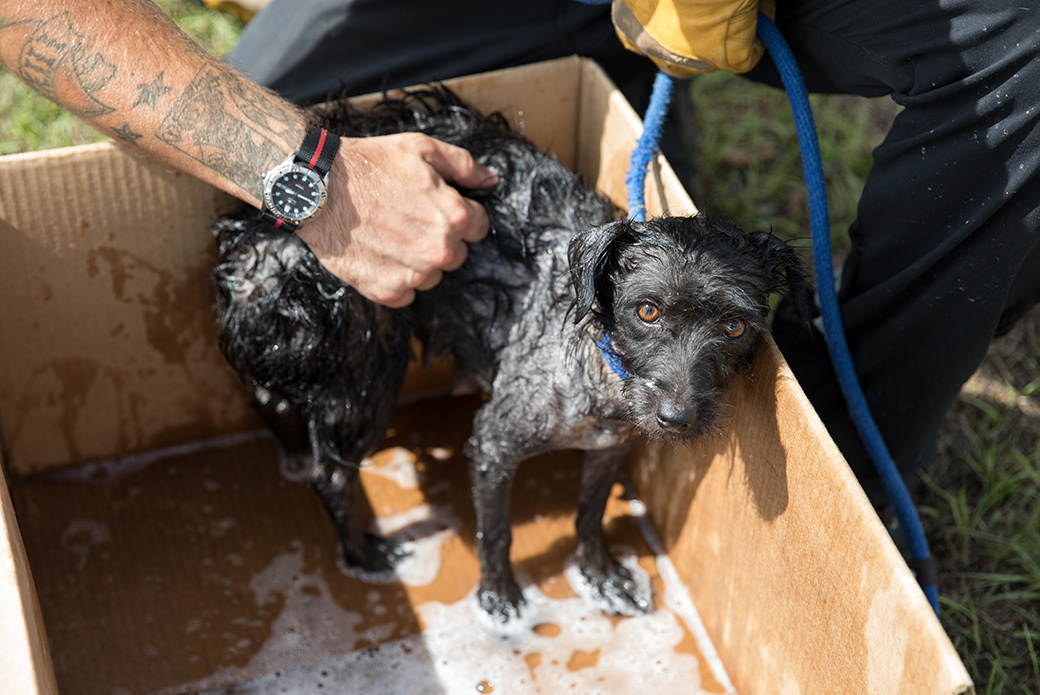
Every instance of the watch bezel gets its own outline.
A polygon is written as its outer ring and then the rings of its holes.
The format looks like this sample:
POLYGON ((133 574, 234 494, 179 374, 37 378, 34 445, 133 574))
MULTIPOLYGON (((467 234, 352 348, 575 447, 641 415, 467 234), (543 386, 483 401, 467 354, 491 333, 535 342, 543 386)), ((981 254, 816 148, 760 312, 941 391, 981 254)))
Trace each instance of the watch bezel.
POLYGON ((327 181, 328 175, 323 176, 313 169, 296 161, 291 157, 277 167, 269 171, 264 178, 263 200, 265 209, 277 217, 291 223, 298 225, 314 218, 322 211, 327 199, 327 181), (277 207, 274 200, 274 185, 280 178, 293 173, 300 173, 314 181, 318 190, 318 199, 315 211, 303 217, 295 217, 285 213, 277 207))

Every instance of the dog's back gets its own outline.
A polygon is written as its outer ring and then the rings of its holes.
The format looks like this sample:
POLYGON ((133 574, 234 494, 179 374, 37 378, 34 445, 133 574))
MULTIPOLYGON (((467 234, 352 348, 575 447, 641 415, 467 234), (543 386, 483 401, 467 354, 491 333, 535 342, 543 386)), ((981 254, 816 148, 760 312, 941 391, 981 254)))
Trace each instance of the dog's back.
POLYGON ((327 272, 297 237, 273 229, 248 208, 214 226, 221 261, 214 273, 221 327, 220 345, 229 362, 254 391, 258 407, 297 457, 315 456, 353 466, 378 443, 389 424, 411 355, 410 339, 418 338, 426 356, 447 355, 455 359, 457 378, 475 388, 487 391, 493 378, 496 357, 509 338, 510 328, 534 298, 550 305, 572 300, 566 282, 566 246, 574 232, 611 221, 615 208, 568 169, 513 131, 499 114, 486 116, 464 105, 446 89, 429 89, 385 100, 363 113, 343 100, 316 107, 312 117, 321 125, 345 137, 368 137, 401 132, 420 132, 469 150, 477 160, 499 172, 500 184, 489 190, 464 191, 486 207, 491 225, 489 238, 471 246, 467 262, 430 292, 421 292, 411 307, 397 311, 371 303, 327 272), (351 442, 353 451, 343 452, 343 442, 351 442))
POLYGON ((346 102, 334 102, 319 109, 322 126, 347 136, 366 137, 403 132, 420 132, 468 150, 478 162, 497 171, 501 183, 491 189, 463 191, 486 207, 490 223, 489 239, 471 246, 466 263, 429 292, 420 293, 409 311, 412 327, 426 354, 452 356, 458 377, 480 391, 490 388, 495 362, 519 317, 536 301, 561 309, 573 304, 573 295, 567 282, 567 245, 575 232, 607 223, 616 217, 616 209, 581 178, 512 129, 500 114, 484 115, 463 103, 447 89, 429 89, 382 101, 366 112, 358 112, 346 102))

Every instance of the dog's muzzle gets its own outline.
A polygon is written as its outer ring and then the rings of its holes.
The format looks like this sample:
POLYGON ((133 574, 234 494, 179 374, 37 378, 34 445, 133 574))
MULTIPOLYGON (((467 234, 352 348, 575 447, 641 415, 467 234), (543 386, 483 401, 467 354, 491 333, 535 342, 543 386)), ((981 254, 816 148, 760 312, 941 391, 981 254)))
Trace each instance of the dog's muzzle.
POLYGON ((697 420, 697 407, 693 403, 679 406, 672 402, 667 400, 659 402, 656 412, 657 421, 662 429, 675 431, 680 433, 685 431, 697 420))

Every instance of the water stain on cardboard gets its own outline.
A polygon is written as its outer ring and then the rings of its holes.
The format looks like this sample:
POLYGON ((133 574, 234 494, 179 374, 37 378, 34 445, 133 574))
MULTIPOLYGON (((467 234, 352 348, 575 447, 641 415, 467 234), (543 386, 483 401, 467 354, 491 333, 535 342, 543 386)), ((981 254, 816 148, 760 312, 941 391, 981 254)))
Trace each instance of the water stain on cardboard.
POLYGON ((149 345, 170 364, 186 364, 189 351, 200 343, 199 336, 213 337, 215 345, 215 332, 213 315, 198 311, 201 307, 212 306, 212 290, 209 279, 211 259, 207 256, 181 273, 175 274, 123 249, 102 246, 89 250, 86 260, 88 277, 94 278, 105 274, 110 278, 112 294, 118 300, 139 306, 149 345))
MULTIPOLYGON (((89 400, 89 396, 104 371, 117 387, 123 375, 102 369, 95 361, 88 358, 70 357, 45 363, 33 371, 25 382, 26 386, 17 399, 13 424, 9 425, 5 432, 9 447, 15 445, 22 435, 27 418, 44 407, 49 410, 57 409, 54 427, 70 459, 76 461, 82 454, 78 445, 77 424, 80 414, 89 400)), ((120 440, 125 439, 120 428, 120 440)))

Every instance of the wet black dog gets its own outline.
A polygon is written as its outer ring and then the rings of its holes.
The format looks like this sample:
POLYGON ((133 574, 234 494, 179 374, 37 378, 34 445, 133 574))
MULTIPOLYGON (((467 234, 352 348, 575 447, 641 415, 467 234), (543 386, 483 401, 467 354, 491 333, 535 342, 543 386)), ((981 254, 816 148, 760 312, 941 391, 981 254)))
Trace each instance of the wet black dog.
POLYGON ((477 596, 483 609, 502 621, 517 615, 524 601, 508 561, 511 541, 509 493, 518 463, 546 451, 574 448, 586 451, 577 524, 577 562, 591 591, 611 612, 630 613, 648 610, 650 601, 608 549, 601 522, 609 491, 637 433, 681 442, 719 429, 725 387, 748 361, 766 324, 769 294, 779 291, 809 297, 803 267, 795 252, 771 233, 750 233, 701 217, 656 219, 643 224, 616 220, 616 210, 573 173, 509 129, 502 117, 483 117, 444 91, 433 90, 383 102, 363 115, 338 102, 315 112, 321 125, 348 137, 417 130, 465 148, 501 175, 494 189, 466 193, 485 204, 492 225, 489 238, 471 247, 466 264, 404 310, 393 310, 370 303, 325 271, 297 237, 274 230, 250 210, 215 225, 221 260, 215 272, 223 353, 254 393, 257 404, 292 455, 310 465, 310 480, 340 532, 345 564, 370 571, 391 568, 397 551, 383 539, 364 532, 354 507, 360 461, 379 444, 390 424, 409 359, 411 337, 421 340, 425 354, 453 357, 458 379, 490 396, 477 413, 467 446, 478 521, 477 547, 483 576, 477 596), (607 332, 628 378, 623 381, 608 365, 596 342, 607 332))

